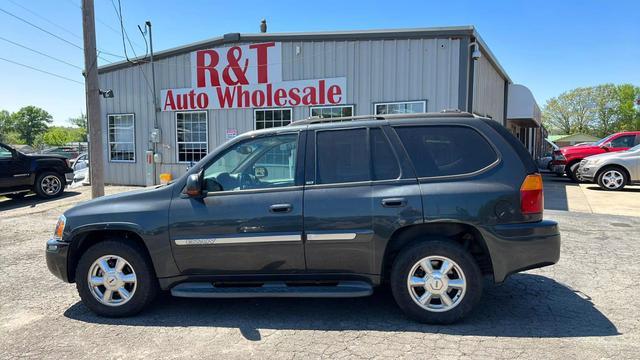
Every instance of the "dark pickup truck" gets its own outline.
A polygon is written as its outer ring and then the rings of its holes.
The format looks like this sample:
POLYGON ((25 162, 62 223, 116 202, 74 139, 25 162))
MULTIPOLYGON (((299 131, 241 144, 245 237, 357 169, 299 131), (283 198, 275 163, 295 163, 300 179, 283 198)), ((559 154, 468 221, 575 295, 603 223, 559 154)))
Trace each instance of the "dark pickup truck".
POLYGON ((95 199, 73 207, 61 215, 46 248, 47 265, 52 273, 66 282, 75 282, 84 305, 99 315, 116 317, 136 314, 150 303, 160 288, 178 297, 219 298, 248 297, 350 297, 371 295, 374 287, 387 282, 399 306, 413 319, 429 323, 451 323, 463 317, 481 301, 484 276, 500 284, 512 273, 557 263, 560 253, 560 236, 556 222, 543 219, 543 183, 535 163, 523 145, 496 121, 458 112, 299 120, 285 127, 254 131, 238 136, 197 163, 184 176, 165 186, 95 199))
POLYGON ((58 155, 24 154, 7 145, 0 143, 0 194, 10 198, 21 198, 31 191, 35 192, 39 196, 43 198, 51 198, 59 196, 63 193, 65 186, 73 181, 73 171, 70 167, 68 159, 63 156, 58 155))

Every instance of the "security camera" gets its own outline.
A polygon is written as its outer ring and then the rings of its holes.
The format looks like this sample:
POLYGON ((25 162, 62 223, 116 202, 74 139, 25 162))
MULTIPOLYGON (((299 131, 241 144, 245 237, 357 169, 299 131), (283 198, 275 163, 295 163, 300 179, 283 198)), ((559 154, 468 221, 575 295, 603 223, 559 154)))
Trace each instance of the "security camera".
POLYGON ((478 60, 482 56, 481 52, 478 48, 477 45, 476 47, 472 54, 472 58, 475 60, 478 60))

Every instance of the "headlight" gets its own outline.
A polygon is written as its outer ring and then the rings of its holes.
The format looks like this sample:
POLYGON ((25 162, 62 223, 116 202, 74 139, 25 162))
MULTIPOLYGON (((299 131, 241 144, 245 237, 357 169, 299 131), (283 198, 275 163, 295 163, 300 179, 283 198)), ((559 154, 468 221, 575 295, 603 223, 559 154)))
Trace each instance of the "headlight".
POLYGON ((53 238, 56 240, 62 240, 63 234, 64 229, 66 224, 66 217, 63 215, 61 215, 58 220, 55 229, 53 238))

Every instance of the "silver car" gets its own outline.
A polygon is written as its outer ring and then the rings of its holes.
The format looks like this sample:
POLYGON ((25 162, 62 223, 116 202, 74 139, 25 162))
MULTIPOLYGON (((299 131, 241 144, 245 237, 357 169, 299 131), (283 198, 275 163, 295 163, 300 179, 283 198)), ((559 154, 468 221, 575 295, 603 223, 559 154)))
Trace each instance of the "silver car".
POLYGON ((640 183, 640 144, 625 151, 619 152, 605 153, 587 157, 581 161, 577 173, 578 179, 590 182, 596 182, 603 190, 622 190, 627 184, 640 183))

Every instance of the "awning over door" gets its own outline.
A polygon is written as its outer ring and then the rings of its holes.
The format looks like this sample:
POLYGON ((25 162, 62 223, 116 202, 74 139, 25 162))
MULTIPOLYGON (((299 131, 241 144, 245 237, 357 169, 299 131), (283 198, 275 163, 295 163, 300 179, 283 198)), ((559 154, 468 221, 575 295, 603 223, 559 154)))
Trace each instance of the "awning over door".
POLYGON ((535 128, 541 126, 541 111, 531 91, 525 86, 517 84, 510 84, 508 91, 507 114, 507 122, 522 127, 535 128))

